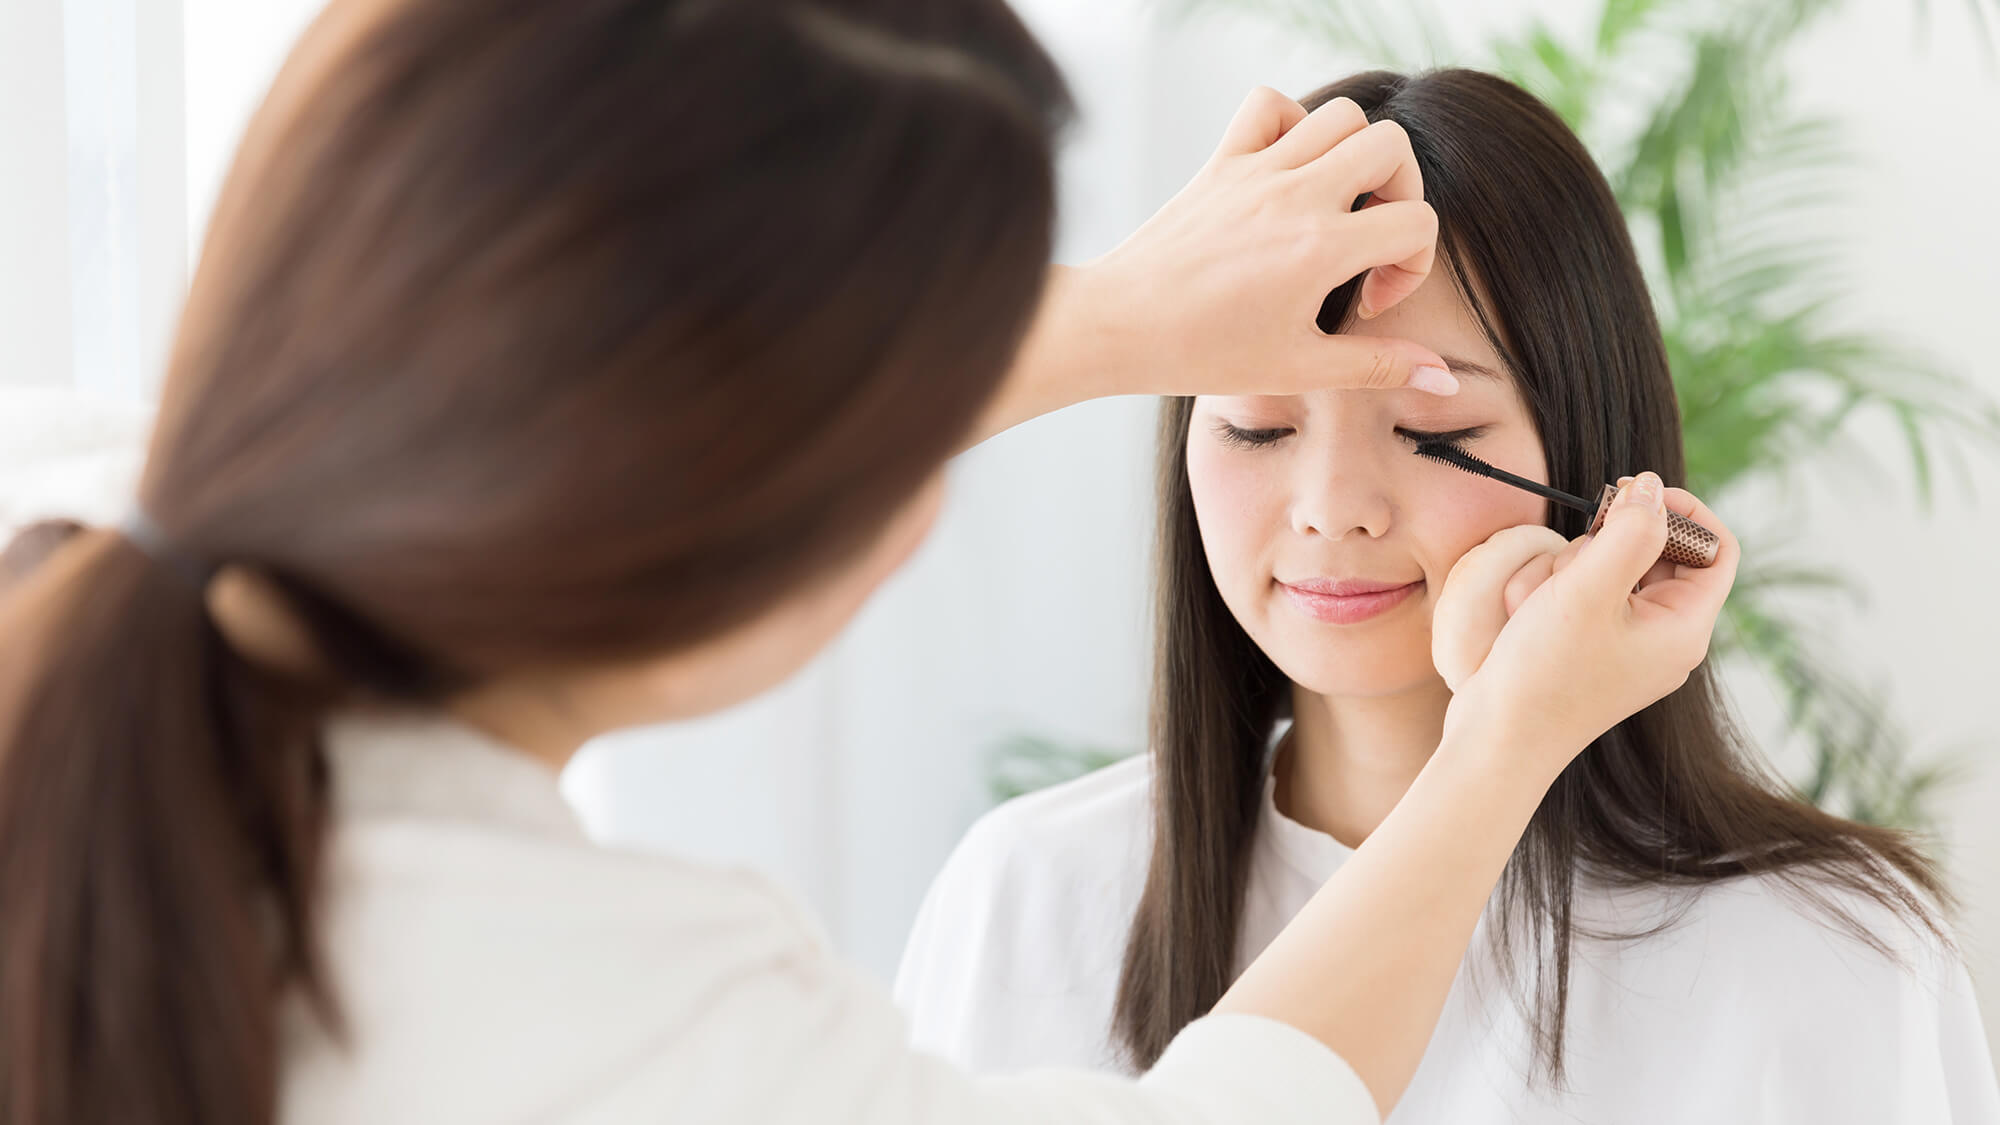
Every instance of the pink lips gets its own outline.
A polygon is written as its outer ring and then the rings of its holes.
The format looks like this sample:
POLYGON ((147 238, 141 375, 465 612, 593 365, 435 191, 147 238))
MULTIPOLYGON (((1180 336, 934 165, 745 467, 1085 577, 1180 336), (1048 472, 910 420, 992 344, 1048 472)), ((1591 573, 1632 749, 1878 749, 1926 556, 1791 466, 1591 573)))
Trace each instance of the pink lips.
POLYGON ((1377 616, 1399 605, 1423 586, 1422 580, 1403 584, 1354 579, 1310 579, 1280 584, 1291 602, 1309 617, 1331 624, 1352 624, 1377 616))

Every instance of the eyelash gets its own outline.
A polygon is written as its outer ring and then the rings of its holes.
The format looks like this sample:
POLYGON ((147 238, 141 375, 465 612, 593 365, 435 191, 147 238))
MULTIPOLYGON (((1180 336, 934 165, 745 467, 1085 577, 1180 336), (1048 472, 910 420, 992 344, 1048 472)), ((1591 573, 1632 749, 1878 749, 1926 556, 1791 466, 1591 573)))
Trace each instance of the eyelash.
MULTIPOLYGON (((1217 437, 1228 445, 1244 448, 1259 448, 1271 445, 1292 432, 1289 428, 1243 430, 1225 421, 1218 420, 1215 429, 1217 437)), ((1476 440, 1489 430, 1490 426, 1480 426, 1445 432, 1430 432, 1399 428, 1394 433, 1415 445, 1430 442, 1443 442, 1455 445, 1461 442, 1476 440)))

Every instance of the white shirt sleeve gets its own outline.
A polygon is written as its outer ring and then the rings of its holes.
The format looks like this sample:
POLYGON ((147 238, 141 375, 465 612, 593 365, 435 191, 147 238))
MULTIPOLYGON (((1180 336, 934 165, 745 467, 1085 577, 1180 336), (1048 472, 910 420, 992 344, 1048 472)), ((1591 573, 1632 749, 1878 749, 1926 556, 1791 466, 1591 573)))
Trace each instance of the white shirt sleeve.
POLYGON ((1002 1077, 974 1078, 934 1056, 908 1048, 902 1016, 873 983, 829 957, 742 982, 730 1004, 742 1010, 709 1026, 741 1036, 733 1045, 712 1034, 705 1037, 721 1068, 729 1059, 756 1058, 769 1080, 719 1083, 739 1100, 689 1119, 741 1122, 894 1125, 1085 1125, 1378 1125, 1379 1114, 1364 1084, 1337 1054, 1302 1031, 1272 1020, 1237 1013, 1206 1017, 1185 1027, 1152 1070, 1137 1080, 1079 1070, 1040 1070, 1002 1077))
POLYGON ((1380 1125, 1369 1092, 1339 1055, 1297 1029, 1250 1016, 1215 1017, 1187 1027, 1152 1072, 1137 1079, 1053 1069, 980 1079, 908 1044, 906 1021, 879 984, 835 955, 798 901, 753 872, 595 847, 575 828, 545 767, 458 729, 427 723, 381 731, 360 723, 329 734, 342 794, 329 861, 326 945, 346 1032, 337 1036, 298 1005, 285 1011, 283 1119, 292 1125, 504 1120, 609 1125, 677 1121, 738 1125, 1380 1125))

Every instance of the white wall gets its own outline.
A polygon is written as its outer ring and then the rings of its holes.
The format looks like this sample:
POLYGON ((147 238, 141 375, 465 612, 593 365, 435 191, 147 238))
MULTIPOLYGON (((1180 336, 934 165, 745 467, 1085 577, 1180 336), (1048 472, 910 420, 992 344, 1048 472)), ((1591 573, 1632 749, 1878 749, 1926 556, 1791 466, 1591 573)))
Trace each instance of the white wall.
MULTIPOLYGON (((1887 330, 1922 347, 2000 401, 2000 206, 2000 72, 1976 46, 1964 4, 1932 4, 1932 33, 1919 36, 1905 5, 1873 3, 1826 27, 1797 52, 1791 72, 1800 95, 1844 120, 1864 167, 1838 234, 1851 249, 1855 287, 1851 307, 1858 327, 1887 330)), ((1877 675, 1921 746, 1962 765, 1966 775, 1946 805, 1944 855, 1967 906, 1961 932, 1995 1051, 2000 1060, 2000 714, 1995 682, 2000 669, 2000 597, 1994 566, 2000 547, 2000 458, 1989 453, 1974 460, 1970 492, 1941 477, 1940 502, 1929 517, 1906 509, 1900 471, 1894 487, 1870 490, 1867 471, 1828 476, 1807 488, 1808 543, 1863 578, 1871 603, 1832 630, 1855 667, 1877 675)), ((1886 465, 1899 465, 1898 438, 1879 425, 1870 429, 1868 447, 1886 465)))
POLYGON ((181 0, 184 10, 187 174, 183 199, 188 242, 198 250, 212 207, 242 132, 296 39, 324 5, 323 0, 181 0))
POLYGON ((9 0, 0 6, 0 264, 0 382, 60 386, 71 384, 67 176, 67 119, 63 111, 62 0, 9 0))
POLYGON ((10 0, 0 11, 0 264, 0 339, 6 346, 0 384, 74 387, 106 395, 139 398, 153 394, 186 286, 185 177, 180 0, 10 0))

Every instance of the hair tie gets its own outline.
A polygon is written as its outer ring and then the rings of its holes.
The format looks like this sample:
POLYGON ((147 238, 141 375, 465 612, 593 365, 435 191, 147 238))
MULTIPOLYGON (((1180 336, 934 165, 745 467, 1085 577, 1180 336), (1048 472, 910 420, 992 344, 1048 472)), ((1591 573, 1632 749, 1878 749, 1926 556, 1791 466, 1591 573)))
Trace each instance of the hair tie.
POLYGON ((148 515, 141 510, 133 509, 118 526, 119 533, 156 565, 166 568, 198 594, 204 594, 217 569, 214 564, 178 547, 148 515))

